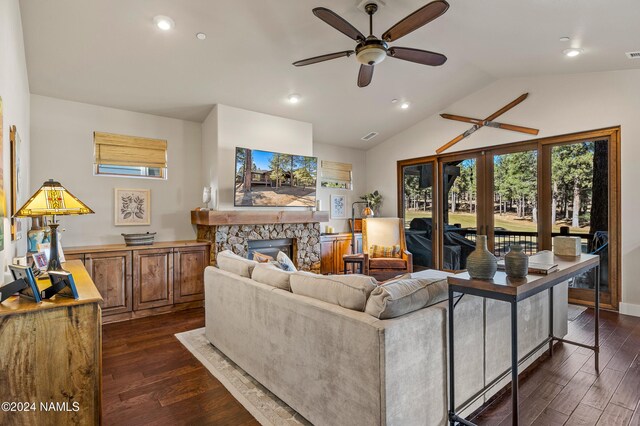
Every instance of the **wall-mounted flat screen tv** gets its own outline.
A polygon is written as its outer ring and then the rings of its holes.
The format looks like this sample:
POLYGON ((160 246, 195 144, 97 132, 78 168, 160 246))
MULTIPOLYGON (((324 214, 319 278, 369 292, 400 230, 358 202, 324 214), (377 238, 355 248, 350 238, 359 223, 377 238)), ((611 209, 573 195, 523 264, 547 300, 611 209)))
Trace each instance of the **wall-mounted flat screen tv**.
POLYGON ((314 207, 316 203, 317 158, 242 148, 236 148, 234 198, 234 205, 240 207, 314 207))

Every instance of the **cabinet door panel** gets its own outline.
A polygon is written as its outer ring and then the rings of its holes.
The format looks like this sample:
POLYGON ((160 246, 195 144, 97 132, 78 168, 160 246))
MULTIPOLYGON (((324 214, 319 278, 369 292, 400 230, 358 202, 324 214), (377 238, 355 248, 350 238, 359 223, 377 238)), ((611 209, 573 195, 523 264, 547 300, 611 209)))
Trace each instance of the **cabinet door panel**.
POLYGON ((151 308, 169 305, 173 304, 173 262, 172 249, 154 249, 150 250, 137 250, 133 252, 133 306, 134 310, 151 308))
POLYGON ((104 300, 101 304, 103 315, 127 312, 132 311, 132 303, 131 256, 131 251, 121 251, 117 252, 91 253, 85 253, 84 258, 85 266, 88 272, 104 300))
POLYGON ((209 265, 209 252, 208 247, 192 247, 188 248, 174 248, 174 303, 179 303, 202 300, 204 299, 204 268, 209 265))
POLYGON ((334 243, 334 239, 324 240, 324 238, 321 242, 321 274, 336 274, 335 266, 336 262, 335 260, 334 243))

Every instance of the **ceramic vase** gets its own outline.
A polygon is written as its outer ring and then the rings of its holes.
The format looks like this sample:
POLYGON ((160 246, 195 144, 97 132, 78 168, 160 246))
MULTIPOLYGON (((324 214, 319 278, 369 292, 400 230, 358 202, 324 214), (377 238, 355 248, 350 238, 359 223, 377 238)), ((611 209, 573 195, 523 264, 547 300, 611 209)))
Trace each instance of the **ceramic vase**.
POLYGON ((493 278, 497 270, 497 260, 493 254, 487 250, 487 237, 484 235, 476 235, 476 250, 470 254, 467 259, 467 270, 471 278, 489 280, 493 278))
POLYGON ((524 253, 521 245, 517 244, 510 246, 509 252, 505 256, 505 270, 508 277, 515 278, 522 278, 526 276, 528 272, 528 256, 524 253))
POLYGON ((27 235, 28 247, 28 252, 33 253, 38 252, 38 244, 42 243, 45 237, 45 230, 41 226, 39 217, 32 218, 32 228, 28 231, 27 235))

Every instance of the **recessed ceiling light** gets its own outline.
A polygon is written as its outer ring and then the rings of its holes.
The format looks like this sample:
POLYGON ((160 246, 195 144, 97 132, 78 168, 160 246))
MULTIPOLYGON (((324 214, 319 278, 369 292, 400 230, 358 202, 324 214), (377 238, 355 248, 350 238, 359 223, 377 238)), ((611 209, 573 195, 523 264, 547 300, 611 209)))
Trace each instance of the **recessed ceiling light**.
POLYGON ((563 54, 564 54, 569 57, 574 57, 580 55, 583 51, 582 49, 578 48, 571 48, 563 50, 563 54))
POLYGON ((200 32, 196 34, 196 38, 200 40, 205 40, 207 37, 208 36, 204 33, 200 32))
POLYGON ((408 109, 410 105, 409 102, 403 102, 400 106, 401 109, 408 109))
POLYGON ((162 15, 158 15, 154 17, 153 21, 156 26, 160 29, 164 31, 166 31, 170 30, 175 27, 175 23, 170 17, 162 15))
POLYGON ((565 37, 560 37, 560 39, 559 40, 563 42, 565 42, 570 41, 570 37, 564 36, 565 37))
POLYGON ((288 97, 288 101, 292 104, 296 104, 300 102, 301 98, 302 97, 298 94, 290 94, 288 97))
POLYGON ((394 104, 398 102, 398 99, 395 99, 395 98, 391 100, 391 103, 394 104))

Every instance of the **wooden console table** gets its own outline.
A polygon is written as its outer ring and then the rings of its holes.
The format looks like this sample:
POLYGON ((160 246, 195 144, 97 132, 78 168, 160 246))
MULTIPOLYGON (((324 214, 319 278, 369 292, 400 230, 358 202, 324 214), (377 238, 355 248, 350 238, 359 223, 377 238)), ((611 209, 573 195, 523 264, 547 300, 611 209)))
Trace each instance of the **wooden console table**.
POLYGON ((476 426, 457 414, 455 401, 454 350, 454 307, 458 303, 453 300, 466 294, 508 302, 511 306, 511 367, 491 382, 460 406, 460 410, 464 410, 490 389, 511 373, 512 387, 512 425, 517 426, 519 421, 518 390, 518 366, 548 344, 550 356, 553 356, 553 342, 558 341, 583 347, 595 351, 595 369, 599 372, 599 328, 600 280, 598 255, 583 254, 579 257, 560 257, 547 250, 530 257, 539 263, 558 264, 558 270, 547 275, 530 275, 521 279, 512 279, 507 277, 505 272, 499 270, 492 280, 471 279, 467 274, 448 277, 449 290, 448 309, 449 339, 449 419, 450 425, 460 424, 476 426), (594 328, 595 340, 592 346, 559 338, 553 335, 553 287, 595 268, 595 321, 594 328), (517 303, 548 289, 549 299, 549 335, 542 343, 520 359, 517 352, 518 348, 517 303))
MULTIPOLYGON (((0 424, 77 425, 95 425, 100 423, 101 409, 101 320, 99 303, 103 299, 80 261, 67 261, 62 267, 72 273, 80 299, 65 298, 58 296, 36 303, 24 297, 12 296, 0 305, 0 397, 3 407, 0 411, 0 424)), ((49 285, 48 281, 37 281, 41 289, 49 285)))
POLYGON ((210 264, 210 246, 209 242, 185 241, 159 242, 146 246, 127 246, 123 244, 64 248, 65 259, 76 259, 83 262, 89 274, 104 299, 102 306, 103 323, 107 323, 203 306, 204 294, 204 268, 210 264))

